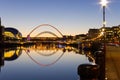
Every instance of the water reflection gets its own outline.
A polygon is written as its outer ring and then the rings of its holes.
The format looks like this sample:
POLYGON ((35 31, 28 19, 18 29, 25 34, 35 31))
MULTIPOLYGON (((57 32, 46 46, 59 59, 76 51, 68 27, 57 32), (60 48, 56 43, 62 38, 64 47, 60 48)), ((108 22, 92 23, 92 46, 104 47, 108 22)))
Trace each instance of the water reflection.
MULTIPOLYGON (((58 60, 59 62, 59 60, 63 55, 64 53, 61 54, 56 60, 51 63, 45 64, 40 63, 31 56, 27 50, 26 52, 27 54, 32 61, 41 66, 49 66, 55 64, 58 60)), ((45 56, 46 56, 46 55, 45 54, 45 56)), ((48 55, 47 54, 47 56, 48 56, 48 55)))
POLYGON ((0 49, 0 67, 4 68, 1 70, 0 80, 35 80, 33 79, 42 80, 76 80, 78 79, 77 68, 80 64, 85 63, 90 63, 90 64, 94 63, 94 59, 93 58, 89 52, 85 52, 85 54, 83 51, 73 47, 57 44, 46 44, 40 43, 42 44, 38 44, 30 46, 24 46, 13 48, 0 49), (6 70, 7 68, 8 72, 6 73, 5 69, 6 70), (7 76, 8 77, 3 77, 3 76, 7 76), (22 77, 18 76, 21 75, 22 77), (14 76, 15 75, 17 76, 14 76), (64 77, 65 76, 67 77, 64 77))
POLYGON ((58 44, 59 45, 53 44, 38 44, 36 45, 28 47, 30 48, 24 49, 26 53, 32 61, 41 66, 46 67, 44 66, 49 66, 54 64, 61 59, 65 52, 68 51, 68 52, 75 51, 77 54, 78 50, 77 49, 72 47, 58 44), (40 61, 35 59, 36 58, 34 58, 29 54, 30 52, 30 50, 34 50, 35 52, 36 53, 40 55, 38 56, 43 56, 48 57, 53 55, 57 53, 59 52, 57 51, 62 51, 61 55, 56 56, 59 58, 56 58, 56 60, 54 60, 50 63, 44 64, 45 63, 40 63, 40 61))
POLYGON ((4 49, 0 49, 0 70, 1 72, 1 67, 4 66, 4 49))
POLYGON ((12 61, 17 59, 22 53, 22 49, 20 47, 18 48, 1 48, 0 51, 0 70, 1 72, 1 67, 4 66, 5 62, 4 64, 4 61, 12 61))
POLYGON ((4 58, 6 61, 10 61, 15 60, 22 54, 22 49, 20 48, 12 48, 14 49, 10 48, 12 49, 8 48, 10 49, 6 49, 4 54, 4 58))

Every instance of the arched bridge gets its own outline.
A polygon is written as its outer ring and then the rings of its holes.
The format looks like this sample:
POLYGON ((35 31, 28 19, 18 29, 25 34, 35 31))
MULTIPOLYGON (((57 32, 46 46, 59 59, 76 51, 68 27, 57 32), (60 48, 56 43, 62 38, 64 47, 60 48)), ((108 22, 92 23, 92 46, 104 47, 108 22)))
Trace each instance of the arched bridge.
POLYGON ((58 37, 56 34, 50 31, 44 31, 39 33, 34 37, 37 37, 43 34, 48 33, 56 37, 58 37))
MULTIPOLYGON (((53 28, 55 30, 63 37, 63 34, 55 27, 49 24, 43 24, 39 25, 32 30, 31 31, 27 36, 27 40, 30 40, 30 35, 36 30, 41 27, 46 27, 47 26, 53 28)), ((52 34, 53 36, 58 37, 55 33, 49 31, 46 31, 42 32, 37 35, 36 36, 46 33, 52 34)))

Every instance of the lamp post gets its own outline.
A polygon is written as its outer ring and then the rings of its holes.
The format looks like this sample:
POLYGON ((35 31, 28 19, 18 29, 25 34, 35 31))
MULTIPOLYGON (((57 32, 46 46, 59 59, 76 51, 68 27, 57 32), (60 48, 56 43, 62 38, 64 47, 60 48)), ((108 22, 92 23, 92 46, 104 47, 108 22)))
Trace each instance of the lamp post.
POLYGON ((109 3, 108 0, 101 0, 100 3, 103 9, 103 23, 104 35, 104 53, 106 51, 105 42, 105 35, 106 29, 105 31, 106 23, 106 15, 105 10, 108 3, 109 3))
POLYGON ((101 0, 101 2, 100 3, 103 9, 103 26, 105 29, 106 23, 106 19, 105 14, 106 16, 105 11, 106 7, 108 3, 108 1, 106 0, 101 0))
MULTIPOLYGON (((106 62, 106 41, 105 37, 106 33, 105 26, 106 28, 106 15, 105 10, 108 3, 108 0, 101 0, 100 3, 103 9, 103 23, 104 35, 104 51, 103 62, 104 62, 102 66, 101 66, 104 73, 105 74, 101 74, 105 80, 106 77, 105 75, 106 71, 105 69, 106 67, 105 68, 106 62)), ((102 80, 103 80, 103 79, 102 78, 102 80)))
POLYGON ((105 10, 108 3, 109 3, 108 0, 101 0, 100 3, 103 9, 103 23, 104 35, 104 43, 105 41, 105 33, 106 29, 105 31, 106 23, 106 10, 105 10))

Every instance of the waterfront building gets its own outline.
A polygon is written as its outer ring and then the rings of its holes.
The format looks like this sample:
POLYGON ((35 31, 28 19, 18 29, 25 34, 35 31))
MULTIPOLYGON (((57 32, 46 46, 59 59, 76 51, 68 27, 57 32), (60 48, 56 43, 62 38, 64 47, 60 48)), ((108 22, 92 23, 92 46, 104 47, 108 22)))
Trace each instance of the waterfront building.
POLYGON ((12 41, 16 41, 22 39, 22 34, 19 32, 20 31, 12 27, 5 27, 1 25, 1 17, 0 19, 0 43, 3 44, 5 40, 6 41, 10 41, 8 40, 12 41))
MULTIPOLYGON (((102 39, 103 40, 105 40, 107 42, 112 42, 113 37, 114 35, 113 36, 113 32, 111 28, 112 27, 105 27, 104 30, 105 28, 104 33, 102 39)), ((101 29, 103 29, 102 27, 101 29)))
POLYGON ((87 35, 85 34, 80 34, 75 36, 77 41, 80 42, 81 42, 87 38, 87 35))
POLYGON ((118 43, 119 43, 120 39, 119 41, 120 37, 120 26, 113 26, 112 29, 114 37, 113 38, 113 42, 118 43))
POLYGON ((22 38, 22 34, 16 29, 12 27, 6 27, 4 33, 4 39, 5 41, 8 40, 6 41, 11 40, 21 40, 22 38))
POLYGON ((99 33, 99 29, 89 29, 88 32, 89 39, 90 37, 91 39, 97 37, 99 33))
POLYGON ((99 35, 102 34, 100 39, 103 41, 105 39, 106 42, 109 42, 120 43, 120 25, 116 26, 108 27, 103 28, 103 27, 98 30, 100 31, 99 35))

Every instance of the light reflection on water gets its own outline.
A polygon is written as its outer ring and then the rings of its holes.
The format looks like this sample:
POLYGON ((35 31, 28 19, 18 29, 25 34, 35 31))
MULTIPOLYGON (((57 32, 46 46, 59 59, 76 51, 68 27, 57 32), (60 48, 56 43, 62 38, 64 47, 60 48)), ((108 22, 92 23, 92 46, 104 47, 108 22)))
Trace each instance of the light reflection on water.
POLYGON ((87 56, 82 53, 78 53, 78 50, 72 47, 67 46, 60 46, 53 44, 38 44, 40 45, 36 45, 28 47, 22 47, 7 49, 1 49, 0 52, 0 61, 1 69, 0 76, 0 80, 78 80, 77 67, 81 64, 86 63, 90 63, 87 56))

